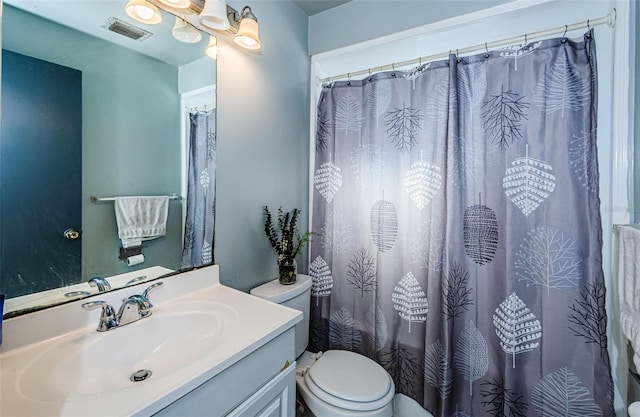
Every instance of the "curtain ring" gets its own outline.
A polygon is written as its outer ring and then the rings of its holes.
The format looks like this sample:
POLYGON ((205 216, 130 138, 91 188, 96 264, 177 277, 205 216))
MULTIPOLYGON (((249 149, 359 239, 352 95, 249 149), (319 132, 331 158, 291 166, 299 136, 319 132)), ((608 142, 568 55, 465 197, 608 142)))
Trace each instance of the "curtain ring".
POLYGON ((568 26, 566 25, 565 24, 565 29, 563 34, 562 36, 563 38, 566 37, 566 34, 568 30, 568 26))
POLYGON ((368 74, 369 76, 368 81, 371 81, 372 80, 371 73, 371 68, 368 69, 368 74))
POLYGON ((393 71, 391 75, 393 77, 395 77, 396 73, 395 75, 395 63, 392 63, 392 71, 393 71))
POLYGON ((422 65, 422 57, 419 57, 419 67, 423 66, 422 65))
POLYGON ((460 62, 459 51, 460 50, 456 49, 456 60, 459 64, 460 62))
POLYGON ((486 53, 485 54, 485 58, 488 58, 489 57, 489 53, 487 45, 487 42, 485 42, 485 49, 486 53))
POLYGON ((349 86, 351 85, 350 80, 350 73, 348 73, 347 76, 347 85, 349 86))
POLYGON ((590 19, 587 20, 587 26, 589 32, 591 30, 590 23, 590 19))
POLYGON ((524 37, 524 43, 526 46, 527 42, 527 35, 525 32, 524 37))

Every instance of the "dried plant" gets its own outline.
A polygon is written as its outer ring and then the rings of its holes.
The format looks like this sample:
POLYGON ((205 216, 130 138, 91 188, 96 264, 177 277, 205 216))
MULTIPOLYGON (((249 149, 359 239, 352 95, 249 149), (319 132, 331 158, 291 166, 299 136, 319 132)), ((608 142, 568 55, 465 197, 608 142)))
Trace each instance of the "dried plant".
POLYGON ((279 258, 294 258, 299 254, 306 243, 309 242, 312 232, 299 233, 296 225, 301 210, 295 208, 290 212, 283 212, 283 208, 279 207, 276 221, 278 230, 274 224, 272 215, 267 206, 264 206, 265 223, 264 226, 265 233, 271 245, 275 250, 279 258))

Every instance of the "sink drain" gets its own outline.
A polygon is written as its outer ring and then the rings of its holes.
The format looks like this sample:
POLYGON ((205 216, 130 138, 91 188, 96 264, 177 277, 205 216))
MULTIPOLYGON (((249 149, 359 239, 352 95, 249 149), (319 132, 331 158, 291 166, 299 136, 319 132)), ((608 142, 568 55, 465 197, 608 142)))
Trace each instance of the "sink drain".
POLYGON ((143 381, 149 378, 152 374, 153 373, 149 370, 142 369, 135 372, 130 376, 130 380, 134 382, 138 382, 143 381))

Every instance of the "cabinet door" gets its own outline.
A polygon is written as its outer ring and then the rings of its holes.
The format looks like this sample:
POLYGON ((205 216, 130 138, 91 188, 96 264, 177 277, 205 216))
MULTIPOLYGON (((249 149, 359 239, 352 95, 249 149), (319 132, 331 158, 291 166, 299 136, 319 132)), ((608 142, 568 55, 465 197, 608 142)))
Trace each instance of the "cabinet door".
POLYGON ((229 412, 228 417, 295 417, 295 362, 284 370, 230 413, 229 412))

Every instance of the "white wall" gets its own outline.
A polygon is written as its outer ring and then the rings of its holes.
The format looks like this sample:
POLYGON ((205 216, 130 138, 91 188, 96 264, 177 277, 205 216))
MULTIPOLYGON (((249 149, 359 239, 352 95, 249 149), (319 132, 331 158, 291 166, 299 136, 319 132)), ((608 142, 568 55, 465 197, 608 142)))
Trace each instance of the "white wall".
MULTIPOLYGON (((261 54, 254 54, 239 49, 220 39, 218 47, 218 119, 217 168, 216 172, 217 190, 215 252, 215 262, 220 265, 220 276, 223 284, 246 291, 258 284, 277 278, 276 255, 264 235, 262 206, 267 205, 272 208, 283 207, 290 210, 297 207, 304 212, 299 224, 302 229, 307 224, 308 192, 309 61, 307 47, 307 16, 289 1, 255 1, 249 3, 259 22, 262 45, 261 54)), ((248 2, 228 1, 229 5, 239 10, 248 2)), ((300 269, 306 272, 306 259, 299 258, 300 269)))
MULTIPOLYGON (((315 80, 424 56, 476 45, 605 16, 615 6, 618 10, 617 23, 619 27, 616 31, 604 25, 595 28, 599 76, 598 149, 601 191, 600 195, 603 230, 603 267, 607 289, 609 348, 614 378, 617 384, 615 403, 617 415, 625 415, 627 370, 626 361, 626 341, 621 335, 618 323, 618 314, 612 257, 612 223, 625 223, 626 199, 626 182, 619 184, 618 179, 627 175, 620 169, 629 158, 628 145, 621 126, 625 121, 620 116, 629 110, 629 103, 620 94, 620 86, 628 90, 627 73, 631 66, 629 51, 624 49, 622 39, 627 33, 619 33, 621 27, 629 29, 629 4, 627 0, 616 1, 600 0, 581 1, 563 0, 542 0, 538 1, 520 0, 501 4, 488 11, 480 10, 464 17, 462 12, 468 5, 464 2, 427 2, 439 16, 445 16, 449 19, 414 29, 415 19, 408 19, 403 26, 407 31, 376 39, 384 31, 370 20, 366 11, 361 12, 361 18, 355 19, 359 32, 350 39, 323 41, 322 45, 334 44, 349 45, 341 48, 312 56, 312 78, 315 80), (371 40, 357 44, 364 39, 371 40)), ((313 51, 322 47, 313 41, 330 35, 328 21, 341 22, 347 9, 345 5, 311 19, 309 36, 313 51)), ((375 16, 383 15, 394 16, 399 2, 380 1, 375 3, 375 16)), ((366 0, 355 0, 348 14, 353 18, 358 5, 373 5, 366 0)), ((581 38, 585 30, 570 32, 567 36, 581 38)), ((331 26, 331 30, 344 34, 339 26, 331 26)), ((311 91, 316 94, 320 87, 314 83, 311 91)), ((312 114, 316 106, 312 103, 312 114)))

